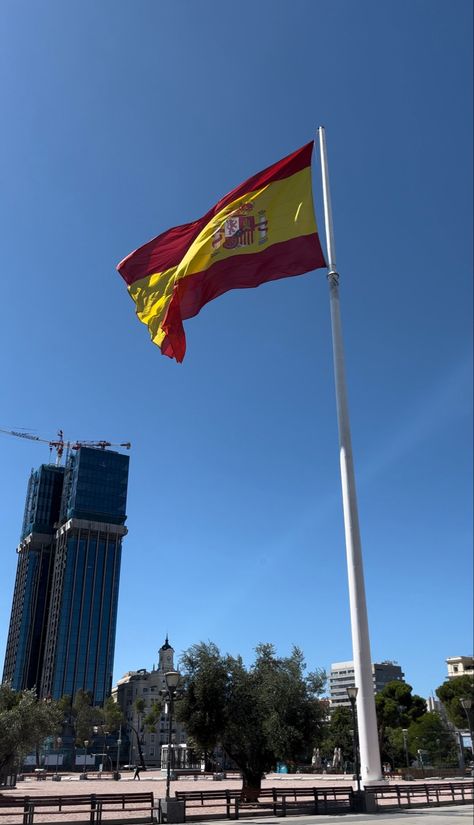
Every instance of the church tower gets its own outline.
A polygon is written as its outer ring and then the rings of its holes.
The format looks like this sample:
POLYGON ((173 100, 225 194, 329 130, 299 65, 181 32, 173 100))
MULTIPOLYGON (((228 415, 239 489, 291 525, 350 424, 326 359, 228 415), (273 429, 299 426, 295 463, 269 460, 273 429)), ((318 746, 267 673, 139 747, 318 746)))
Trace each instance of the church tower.
POLYGON ((174 663, 174 650, 169 643, 167 633, 166 637, 165 642, 159 650, 159 661, 158 670, 164 674, 165 673, 170 671, 175 670, 174 663))

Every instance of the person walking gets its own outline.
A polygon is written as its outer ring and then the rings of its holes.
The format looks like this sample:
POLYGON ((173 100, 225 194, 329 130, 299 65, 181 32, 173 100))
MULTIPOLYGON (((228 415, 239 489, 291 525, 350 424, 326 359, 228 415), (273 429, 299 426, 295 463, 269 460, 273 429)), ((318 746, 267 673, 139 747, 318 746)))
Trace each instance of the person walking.
POLYGON ((141 767, 137 765, 136 764, 134 771, 133 780, 137 779, 140 780, 140 773, 141 767))

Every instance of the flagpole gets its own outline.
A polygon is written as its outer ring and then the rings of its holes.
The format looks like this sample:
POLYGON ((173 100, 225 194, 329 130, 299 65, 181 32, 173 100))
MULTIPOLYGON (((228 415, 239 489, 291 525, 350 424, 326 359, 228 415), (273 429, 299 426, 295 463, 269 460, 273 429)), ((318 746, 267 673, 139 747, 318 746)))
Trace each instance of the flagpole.
POLYGON ((328 279, 329 285, 336 397, 339 437, 341 479, 349 589, 355 684, 358 689, 357 698, 358 730, 361 776, 364 784, 382 779, 374 694, 367 611, 355 479, 349 418, 339 297, 339 275, 337 271, 328 172, 325 131, 321 126, 319 130, 324 208, 328 261, 328 279))

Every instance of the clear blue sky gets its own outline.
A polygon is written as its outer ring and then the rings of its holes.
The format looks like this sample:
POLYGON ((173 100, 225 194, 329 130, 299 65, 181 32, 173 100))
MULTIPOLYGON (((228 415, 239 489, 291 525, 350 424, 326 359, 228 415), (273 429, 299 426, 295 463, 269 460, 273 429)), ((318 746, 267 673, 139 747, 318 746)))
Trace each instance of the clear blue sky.
MULTIPOLYGON (((61 426, 67 437, 132 441, 127 538, 124 547, 114 678, 133 668, 151 667, 167 631, 178 654, 192 643, 209 639, 250 662, 256 643, 271 640, 282 655, 298 643, 312 668, 352 658, 327 284, 324 271, 223 295, 186 324, 188 351, 183 366, 161 356, 134 315, 134 306, 114 265, 134 248, 173 225, 195 219, 242 180, 312 139, 319 124, 326 125, 373 660, 397 659, 417 692, 427 696, 446 676, 445 656, 472 653, 472 25, 470 0, 260 0, 256 3, 48 0, 41 3, 3 0, 1 12, 1 215, 3 294, 0 323, 2 401, 0 427, 25 428, 52 439, 61 426)), ((48 460, 48 448, 1 435, 1 659, 7 635, 26 485, 30 468, 48 460)), ((323 232, 318 153, 314 157, 315 206, 323 232)))

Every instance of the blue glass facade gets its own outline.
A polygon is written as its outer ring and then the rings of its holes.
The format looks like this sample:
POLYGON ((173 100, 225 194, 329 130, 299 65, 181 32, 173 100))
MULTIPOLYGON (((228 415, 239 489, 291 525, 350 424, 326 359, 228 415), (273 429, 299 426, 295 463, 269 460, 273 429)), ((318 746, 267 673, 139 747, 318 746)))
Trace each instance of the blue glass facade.
POLYGON ((61 505, 61 522, 72 518, 85 519, 123 525, 125 523, 129 457, 118 453, 83 447, 74 454, 70 456, 66 470, 66 477, 61 505))
POLYGON ((101 704, 111 692, 121 558, 122 540, 127 531, 125 527, 129 458, 123 454, 83 447, 68 458, 66 470, 45 465, 31 475, 28 489, 22 533, 22 538, 4 675, 17 688, 37 686, 40 696, 58 698, 66 694, 73 696, 80 689, 91 692, 95 704, 101 704), (42 534, 34 534, 33 529, 41 528, 42 534))
POLYGON ((47 608, 52 565, 52 537, 49 543, 32 540, 22 543, 18 550, 19 555, 12 610, 9 629, 3 676, 3 681, 8 681, 16 691, 35 687, 40 688, 47 615, 47 608))
POLYGON ((77 523, 65 532, 58 543, 57 557, 62 569, 62 580, 59 597, 51 604, 51 619, 57 629, 48 640, 45 679, 43 693, 57 699, 63 695, 74 695, 80 689, 91 692, 96 703, 102 703, 111 690, 121 555, 121 534, 97 531, 82 527, 77 523))
POLYGON ((64 468, 50 465, 41 465, 40 469, 31 471, 27 492, 21 536, 21 540, 31 533, 52 534, 54 530, 54 525, 58 522, 63 485, 64 473, 64 468))

